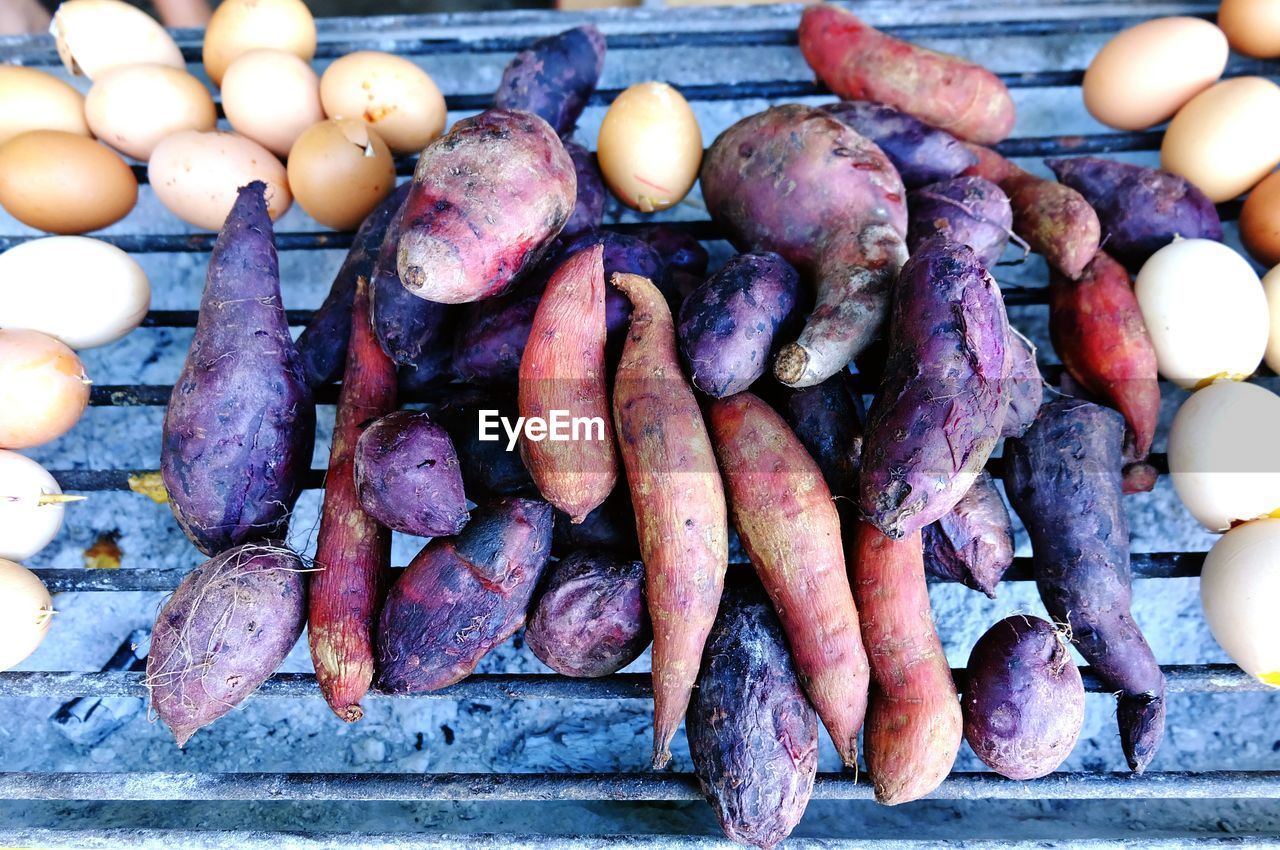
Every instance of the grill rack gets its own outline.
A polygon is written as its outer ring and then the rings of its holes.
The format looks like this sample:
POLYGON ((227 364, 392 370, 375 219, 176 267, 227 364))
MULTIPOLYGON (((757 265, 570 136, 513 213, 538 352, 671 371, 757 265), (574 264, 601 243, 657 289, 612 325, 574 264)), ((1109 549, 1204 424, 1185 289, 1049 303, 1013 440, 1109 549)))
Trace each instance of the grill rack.
MULTIPOLYGON (((690 775, 639 773, 609 774, 170 774, 47 772, 0 774, 0 799, 57 800, 585 800, 670 801, 700 798, 690 775)), ((620 10, 581 15, 520 13, 321 20, 317 60, 331 59, 355 49, 381 49, 414 56, 477 54, 498 66, 536 37, 589 19, 600 23, 611 49, 794 46, 796 8, 745 10, 620 10)), ((1103 1, 1037 0, 1006 9, 995 0, 948 0, 913 10, 889 0, 870 0, 854 8, 883 29, 913 40, 1108 33, 1161 14, 1183 13, 1211 19, 1216 3, 1142 0, 1129 6, 1103 1), (936 18, 946 22, 924 20, 895 24, 899 18, 936 18)), ((1280 771, 1167 772, 1136 777, 1117 773, 1062 773, 1032 782, 1013 782, 985 773, 954 773, 932 797, 936 799, 1251 799, 1280 797, 1280 771)), ((481 674, 426 698, 456 700, 644 700, 650 696, 647 674, 622 674, 587 682, 548 674, 481 674)), ((0 674, 0 697, 46 698, 144 696, 141 673, 12 672, 0 674)), ((1158 131, 1012 138, 998 147, 1009 157, 1153 151, 1160 145, 1158 131)), ((88 831, 6 830, 0 825, 0 844, 26 840, 45 846, 112 846, 113 839, 139 846, 213 846, 218 834, 96 830, 88 831)), ((42 569, 37 572, 55 593, 171 590, 182 572, 158 569, 121 570, 42 569)), ((825 95, 823 87, 797 79, 678 86, 690 101, 781 101, 825 95)), ((1170 693, 1246 693, 1268 690, 1232 665, 1173 665, 1164 667, 1170 693)), ((122 234, 101 237, 134 254, 197 253, 211 250, 213 234, 122 234)), ((1163 552, 1133 555, 1134 577, 1146 579, 1199 576, 1203 552, 1163 552)), ((161 406, 168 402, 168 385, 94 386, 91 403, 100 407, 161 406)), ((149 470, 55 470, 65 491, 129 490, 128 476, 149 470)), ((47 38, 0 39, 0 61, 40 66, 58 64, 47 38)), ((870 784, 847 774, 820 774, 813 799, 870 800, 870 784)), ((286 232, 275 235, 279 251, 346 249, 350 233, 286 232)), ((1081 69, 1000 74, 1009 87, 1019 89, 1079 86, 1081 69)), ((317 696, 313 675, 281 673, 266 683, 255 700, 317 696)), ((195 310, 153 310, 144 327, 193 328, 195 310)), ((1044 305, 1044 290, 1016 285, 1003 290, 1010 306, 1044 305)), ((475 111, 489 104, 488 92, 448 95, 450 110, 475 111)), ((1270 64, 1233 57, 1227 75, 1274 72, 1270 64)), ((188 62, 199 62, 199 31, 175 33, 188 62)), ((708 242, 718 237, 710 221, 669 222, 708 242)), ((575 846, 632 846, 630 838, 579 839, 575 846)), ((663 836, 667 846, 711 846, 716 840, 663 836)), ((1017 582, 1029 579, 1029 559, 1019 558, 1007 578, 1017 582)), ((405 846, 403 839, 370 835, 365 846, 405 846)), ((258 834, 235 833, 226 842, 259 847, 258 834)), ((34 236, 0 234, 0 251, 34 236)), ((607 105, 620 89, 601 89, 591 103, 607 105)), ((1239 203, 1220 205, 1224 221, 1238 218, 1239 203)), ((306 324, 312 311, 290 310, 290 324, 306 324)), ((1081 669, 1091 692, 1102 688, 1088 668, 1081 669)), ((413 846, 452 846, 445 835, 413 846)), ((1175 841, 1179 846, 1213 842, 1195 837, 1175 841)), ((308 486, 319 486, 324 470, 313 470, 308 486)), ((412 160, 400 160, 398 173, 411 173, 412 160)), ((337 393, 321 393, 320 403, 333 404, 337 393)), ((624 223, 609 225, 624 232, 640 225, 624 223)), ((1061 370, 1045 364, 1050 380, 1061 370)), ((1164 457, 1156 456, 1156 466, 1165 473, 1164 457)), ((143 183, 146 167, 134 167, 143 183)))

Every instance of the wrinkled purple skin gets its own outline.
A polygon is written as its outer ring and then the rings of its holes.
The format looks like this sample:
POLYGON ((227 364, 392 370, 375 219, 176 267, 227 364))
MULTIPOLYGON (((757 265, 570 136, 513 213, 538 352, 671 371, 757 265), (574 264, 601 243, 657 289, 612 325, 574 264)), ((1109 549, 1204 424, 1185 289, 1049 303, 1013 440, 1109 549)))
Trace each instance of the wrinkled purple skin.
POLYGON ((506 67, 494 101, 498 108, 519 109, 535 113, 545 120, 562 136, 571 132, 596 87, 603 69, 606 51, 605 39, 594 25, 588 24, 537 40, 527 49, 519 53, 506 67))
POLYGON ((173 389, 164 421, 161 472, 175 517, 192 543, 210 556, 245 542, 281 537, 311 461, 315 434, 315 405, 282 305, 277 255, 264 199, 265 184, 255 181, 242 188, 212 250, 195 334, 183 369, 173 389))
POLYGON ((548 562, 552 523, 552 505, 539 499, 506 499, 478 509, 464 531, 458 537, 434 539, 422 550, 389 591, 380 620, 378 639, 378 687, 393 694, 431 692, 455 683, 469 675, 483 656, 508 638, 525 623, 531 597, 548 562))
POLYGON ((738 254, 682 302, 678 316, 677 335, 679 347, 695 387, 713 397, 722 398, 745 390, 766 372, 776 333, 795 312, 800 276, 781 256, 770 252, 738 254))
POLYGON ((1131 769, 1140 774, 1151 761, 1163 737, 1165 713, 1165 680, 1147 643, 1130 614, 1131 584, 1128 520, 1122 506, 1122 445, 1125 419, 1114 410, 1069 397, 1044 405, 1035 423, 1022 438, 1005 442, 1006 488, 1011 503, 1025 523, 1032 543, 1034 576, 1047 611, 1055 621, 1069 623, 1073 642, 1110 690, 1118 692, 1118 717, 1122 746, 1131 769))
POLYGON ((564 147, 572 159, 577 177, 577 192, 575 206, 561 233, 562 238, 571 238, 585 232, 599 228, 603 220, 607 197, 607 191, 594 154, 581 145, 571 141, 564 141, 564 147))
POLYGON ((944 580, 958 582, 994 598, 996 587, 1014 560, 1014 538, 1011 518, 991 476, 984 470, 954 508, 937 521, 922 530, 925 568, 931 575, 944 580))
POLYGON ((847 506, 857 498, 857 484, 863 438, 862 422, 866 419, 860 395, 853 389, 850 373, 842 371, 819 384, 789 393, 781 412, 818 466, 839 507, 847 506))
POLYGON ((952 241, 972 247, 983 267, 991 269, 1001 257, 1008 242, 1013 220, 1012 210, 1008 198, 995 183, 980 177, 971 176, 956 178, 918 188, 908 194, 909 222, 907 240, 908 250, 914 252, 926 240, 936 235, 944 235, 952 241))
POLYGON ((519 415, 513 398, 500 400, 495 397, 476 396, 461 399, 456 403, 437 411, 434 418, 444 426, 452 441, 458 457, 466 494, 474 499, 501 496, 537 495, 538 491, 521 458, 518 448, 507 452, 508 437, 499 426, 500 439, 496 441, 480 441, 479 436, 480 429, 479 410, 497 410, 501 416, 513 422, 519 415))
POLYGON ((153 710, 174 734, 180 747, 199 729, 227 714, 276 672, 300 636, 306 619, 304 565, 296 554, 282 547, 247 544, 228 550, 194 569, 185 577, 157 616, 147 660, 147 681, 153 710))
POLYGON ((715 811, 724 832, 734 842, 770 849, 786 838, 802 817, 809 801, 817 768, 818 728, 816 715, 799 683, 779 622, 759 587, 731 585, 725 589, 718 616, 706 643, 702 666, 685 721, 690 752, 702 792, 715 811))
POLYGON ((373 266, 389 224, 407 195, 409 183, 400 186, 371 212, 356 232, 352 246, 337 274, 328 295, 296 342, 308 383, 313 388, 332 383, 340 378, 345 367, 351 320, 351 311, 358 278, 372 279, 373 266))
POLYGON ((603 551, 583 550, 569 555, 550 567, 541 595, 534 605, 525 634, 525 642, 536 656, 555 672, 571 677, 600 677, 617 672, 635 660, 652 641, 652 630, 644 593, 644 568, 641 561, 626 559, 603 551))
POLYGON ((356 488, 363 510, 391 530, 423 537, 456 535, 467 523, 468 513, 459 461, 449 434, 424 412, 403 410, 387 414, 367 427, 358 440, 354 459, 356 488))
POLYGON ((1216 207, 1203 193, 1183 178, 1165 171, 1092 157, 1045 159, 1061 182, 1080 193, 1096 211, 1102 228, 1102 247, 1132 273, 1136 273, 1150 256, 1179 236, 1183 238, 1201 238, 1223 241, 1223 229, 1216 207))
POLYGON ((954 177, 978 162, 976 156, 951 134, 931 126, 910 115, 883 104, 867 101, 842 101, 820 107, 877 144, 894 165, 907 188, 912 189, 954 177))
POLYGON ((1014 330, 1011 325, 1007 345, 1009 360, 1009 373, 1006 386, 1009 401, 1001 433, 1003 437, 1020 437, 1034 421, 1043 400, 1044 382, 1036 360, 1036 351, 1026 338, 1014 330))
POLYGON ((659 224, 644 228, 635 234, 651 245, 661 256, 666 268, 666 284, 663 288, 669 298, 674 297, 677 301, 682 300, 704 281, 710 257, 702 244, 686 231, 667 225, 659 224))
POLYGON ((898 540, 941 518, 954 507, 984 467, 998 440, 1009 398, 1005 395, 1007 319, 999 289, 970 248, 936 237, 924 243, 905 265, 899 278, 889 324, 890 352, 879 392, 869 412, 860 473, 860 505, 863 515, 885 535, 898 540))
POLYGON ((581 549, 593 549, 606 551, 619 556, 639 558, 639 545, 636 533, 635 513, 625 481, 620 483, 604 503, 591 512, 579 523, 573 523, 568 515, 560 511, 556 512, 552 547, 553 555, 562 557, 581 549))
POLYGON ((1072 750, 1080 734, 1084 718, 1085 694, 1081 676, 1068 650, 1066 636, 1046 620, 1026 615, 1015 615, 995 624, 977 641, 969 657, 966 688, 962 698, 965 737, 979 758, 996 772, 1010 779, 1027 780, 1045 776, 1060 766, 1072 750))

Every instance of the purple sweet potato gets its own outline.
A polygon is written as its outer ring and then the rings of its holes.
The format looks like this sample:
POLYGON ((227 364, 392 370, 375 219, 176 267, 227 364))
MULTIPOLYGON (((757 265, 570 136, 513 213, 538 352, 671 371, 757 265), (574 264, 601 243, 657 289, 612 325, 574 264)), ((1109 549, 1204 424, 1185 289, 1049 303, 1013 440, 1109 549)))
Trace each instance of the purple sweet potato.
POLYGON ((716 398, 722 398, 747 389, 766 372, 775 335, 791 315, 796 305, 800 276, 777 254, 765 252, 743 254, 733 257, 723 268, 690 294, 681 304, 677 332, 681 352, 695 387, 716 398))
POLYGON ((371 423, 360 436, 355 448, 355 481, 361 506, 367 513, 392 530, 423 537, 456 535, 467 524, 468 512, 458 457, 448 433, 425 412, 404 410, 390 413, 371 423))
POLYGON ((850 100, 826 105, 822 108, 880 147, 893 164, 907 188, 913 189, 953 178, 977 162, 976 156, 955 137, 922 121, 907 113, 881 103, 861 100, 850 100))
POLYGON ((542 118, 561 136, 571 133, 596 86, 603 69, 606 51, 605 39, 594 25, 588 24, 534 41, 526 50, 522 51, 506 66, 494 102, 497 108, 532 112, 542 118))
POLYGON ((687 717, 687 732, 694 769, 705 797, 714 809, 726 835, 737 843, 770 849, 785 839, 804 815, 818 766, 818 730, 816 717, 801 688, 777 619, 757 587, 728 587, 706 647, 698 687, 687 717))
POLYGON ((637 236, 652 246, 660 254, 666 269, 665 284, 662 288, 670 300, 681 301, 704 281, 710 259, 706 250, 688 231, 672 225, 659 224, 647 227, 637 232, 637 236))
POLYGON ((519 498, 503 500, 477 510, 465 530, 457 537, 432 539, 391 588, 382 612, 378 637, 379 686, 390 693, 418 693, 438 690, 467 677, 486 654, 524 625, 530 601, 549 558, 553 508, 545 501, 519 498))
POLYGON ((562 231, 562 236, 568 238, 599 228, 602 222, 607 201, 607 191, 594 154, 581 145, 571 141, 563 141, 565 148, 573 161, 577 180, 575 206, 562 231))
POLYGON ((1131 584, 1128 520, 1123 508, 1121 467, 1124 420, 1116 411, 1077 399, 1062 398, 1043 406, 1034 425, 1022 438, 1006 441, 1006 487, 1011 503, 1026 525, 1033 547, 1033 569, 1042 600, 1052 619, 1070 625, 1072 641, 1109 689, 1118 693, 1118 717, 1122 746, 1131 769, 1140 774, 1151 761, 1164 734, 1165 680, 1150 648, 1130 614, 1131 584))
POLYGON ((160 467, 171 507, 186 535, 202 552, 212 555, 248 541, 275 538, 283 532, 311 461, 315 432, 315 406, 281 301, 278 262, 261 182, 255 181, 242 188, 212 251, 195 335, 183 369, 173 389, 165 418, 160 467))
POLYGON ((188 573, 162 608, 154 626, 148 658, 146 680, 153 710, 173 733, 180 747, 198 730, 228 713, 275 673, 300 636, 307 616, 302 561, 290 550, 280 547, 249 543, 227 550, 188 573))
POLYGON ((908 249, 912 252, 934 235, 944 235, 951 241, 971 247, 984 267, 991 269, 1003 254, 1012 230, 1013 215, 1009 200, 996 184, 982 177, 957 177, 913 190, 908 196, 909 226, 907 238, 908 249))
POLYGON ((995 589, 1006 571, 1012 565, 1014 554, 1014 539, 1011 518, 991 476, 984 470, 965 494, 949 512, 922 530, 926 571, 935 577, 961 583, 995 598, 995 589))
POLYGON ((1003 437, 1019 437, 1030 427, 1036 416, 1043 400, 1044 382, 1037 363, 1036 350, 1027 338, 1011 326, 1007 341, 1009 372, 1005 385, 1009 401, 1001 433, 1003 437))
POLYGON ((1064 633, 1044 619, 1018 614, 993 625, 974 645, 968 661, 966 688, 962 698, 965 737, 977 756, 997 773, 1014 780, 1036 779, 1052 772, 1067 758, 1079 737, 1084 719, 1085 695, 1081 675, 1073 662, 1064 633))
POLYGON ((1222 241, 1223 229, 1216 207, 1208 197, 1184 178, 1162 170, 1092 157, 1045 159, 1061 182, 1080 193, 1096 212, 1102 228, 1102 243, 1109 254, 1118 260, 1132 273, 1136 273, 1150 256, 1176 238, 1201 238, 1222 241))
POLYGON ((904 267, 897 286, 888 335, 891 348, 880 389, 869 412, 860 473, 860 505, 863 515, 881 532, 896 540, 915 532, 949 512, 974 482, 998 441, 1009 400, 1004 390, 1008 325, 1002 298, 996 285, 970 248, 937 237, 923 244, 904 267))
POLYGON ((652 640, 652 630, 644 594, 644 568, 642 562, 599 551, 581 550, 562 559, 552 566, 540 596, 534 604, 525 635, 525 641, 533 653, 550 668, 563 675, 578 677, 599 677, 617 672, 639 657, 652 640))
POLYGON ((471 394, 435 411, 434 418, 443 425, 452 440, 458 459, 466 493, 474 499, 498 496, 532 496, 537 494, 537 489, 522 460, 514 442, 496 422, 501 418, 513 423, 519 416, 513 399, 471 394), (481 439, 482 432, 495 439, 481 439))
POLYGON ((562 512, 556 512, 552 548, 552 555, 563 557, 577 550, 584 549, 602 550, 619 556, 639 557, 639 547, 635 524, 635 516, 627 487, 623 484, 615 489, 602 505, 591 512, 579 523, 573 523, 568 515, 562 512))
POLYGON ((457 122, 447 134, 428 145, 419 158, 405 206, 396 264, 402 284, 417 297, 443 303, 464 303, 502 294, 523 271, 535 265, 567 222, 576 201, 575 164, 550 126, 534 114, 521 111, 492 109, 457 122))
POLYGON ((603 264, 606 283, 606 319, 611 349, 617 349, 626 331, 632 311, 632 304, 611 281, 615 274, 632 274, 647 278, 656 284, 671 305, 673 295, 665 289, 665 267, 661 255, 648 243, 637 237, 610 231, 598 230, 583 234, 571 240, 566 240, 559 252, 560 261, 596 244, 603 246, 603 264))
POLYGON ((848 372, 841 371, 820 384, 793 392, 786 400, 782 413, 820 469, 838 508, 857 500, 857 483, 863 437, 862 423, 866 419, 861 397, 854 389, 848 372))

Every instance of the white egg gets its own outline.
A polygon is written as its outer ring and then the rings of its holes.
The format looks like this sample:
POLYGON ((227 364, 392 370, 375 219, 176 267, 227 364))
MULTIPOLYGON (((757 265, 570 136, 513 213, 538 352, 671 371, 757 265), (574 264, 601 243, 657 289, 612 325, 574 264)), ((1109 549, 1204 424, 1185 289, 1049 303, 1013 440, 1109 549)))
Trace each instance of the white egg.
POLYGON ((9 560, 0 559, 0 671, 8 670, 30 656, 45 638, 54 614, 51 597, 43 584, 32 572, 9 560))
POLYGON ((1173 486, 1189 512, 1210 531, 1224 531, 1236 523, 1267 516, 1280 509, 1280 441, 1274 436, 1280 421, 1280 396, 1254 384, 1221 380, 1192 394, 1180 407, 1171 425, 1168 440, 1168 462, 1173 486))
POLYGON ((1265 296, 1260 282, 1246 258, 1223 244, 1207 239, 1179 239, 1157 251, 1143 266, 1135 280, 1135 293, 1157 356, 1159 371, 1166 378, 1189 389, 1221 377, 1243 379, 1256 371, 1266 349, 1270 320, 1265 296))
POLYGON ((37 553, 53 540, 62 526, 65 500, 55 479, 37 462, 23 455, 7 450, 0 450, 0 558, 23 561, 37 553))
POLYGON ((1280 373, 1280 265, 1269 271, 1262 279, 1263 286, 1269 309, 1269 337, 1265 355, 1265 362, 1272 371, 1280 373))
POLYGON ((139 326, 150 307, 150 288, 147 276, 136 260, 118 247, 90 237, 59 236, 25 242, 0 255, 0 327, 39 331, 57 338, 75 350, 105 345, 120 339, 139 326))
POLYGON ((1225 534, 1213 547, 1206 557, 1200 580, 1201 599, 1206 621, 1214 637, 1230 658, 1245 671, 1268 685, 1280 687, 1280 617, 1276 617, 1276 603, 1280 598, 1280 519, 1263 519, 1241 525, 1225 534))

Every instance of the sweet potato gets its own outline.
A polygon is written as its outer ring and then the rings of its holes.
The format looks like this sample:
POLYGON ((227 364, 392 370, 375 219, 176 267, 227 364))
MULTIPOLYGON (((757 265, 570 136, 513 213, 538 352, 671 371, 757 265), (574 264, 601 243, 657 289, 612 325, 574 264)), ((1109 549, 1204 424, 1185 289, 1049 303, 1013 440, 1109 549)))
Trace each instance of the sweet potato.
POLYGON ((425 412, 404 410, 389 413, 371 422, 360 436, 354 452, 355 483, 363 510, 392 530, 421 537, 449 536, 460 532, 469 518, 458 456, 448 433, 425 412))
POLYGON ((652 640, 652 630, 644 595, 644 567, 641 562, 594 550, 581 550, 562 559, 551 567, 543 590, 534 605, 525 634, 525 641, 533 653, 550 668, 563 675, 578 677, 599 677, 617 672, 639 657, 652 640))
POLYGON ((195 334, 183 369, 173 389, 164 422, 161 471, 175 517, 191 541, 205 554, 215 554, 248 541, 274 538, 283 532, 310 465, 315 433, 315 407, 281 301, 278 262, 261 181, 242 187, 213 248, 195 334))
POLYGON ((576 198, 573 210, 562 231, 562 236, 569 238, 599 228, 602 222, 607 200, 607 191, 594 154, 581 145, 571 141, 562 142, 573 161, 576 177, 576 198))
POLYGON ((552 556, 563 557, 579 549, 603 550, 616 556, 639 557, 639 548, 633 510, 628 489, 625 485, 616 488, 601 506, 592 511, 579 523, 573 523, 566 513, 556 512, 552 548, 552 556))
POLYGON ((1021 439, 1006 441, 1006 490, 1031 537, 1035 579, 1047 611, 1056 622, 1069 624, 1072 640, 1109 689, 1118 693, 1118 717, 1122 746, 1131 769, 1140 774, 1151 761, 1163 736, 1165 712, 1165 680, 1150 648, 1130 615, 1131 585, 1128 520, 1122 506, 1121 455, 1124 425, 1120 413, 1085 401, 1063 398, 1043 406, 1034 425, 1021 439))
POLYGON ((181 748, 195 732, 231 711, 277 670, 301 634, 307 616, 302 563, 295 553, 279 546, 250 543, 231 548, 189 572, 160 611, 153 629, 146 674, 152 709, 174 735, 181 748))
POLYGON ((860 505, 863 515, 876 527, 895 540, 910 535, 949 512, 977 478, 998 441, 1009 400, 1004 390, 1008 326, 1000 291, 971 249, 936 237, 922 245, 904 267, 897 286, 888 335, 891 348, 880 389, 870 409, 860 470, 860 505))
POLYGON ((544 501, 518 498, 503 500, 477 510, 463 533, 453 538, 437 538, 428 543, 391 588, 381 614, 378 642, 379 687, 392 693, 422 693, 446 687, 468 676, 482 657, 524 625, 530 600, 549 557, 552 517, 552 507, 544 501))
MULTIPOLYGON (((637 237, 610 231, 596 230, 565 241, 558 255, 563 259, 597 244, 604 248, 603 265, 606 282, 611 281, 616 273, 631 274, 643 277, 657 284, 670 305, 673 299, 670 292, 663 289, 665 282, 665 268, 661 255, 648 243, 637 237)), ((626 333, 632 310, 631 302, 612 284, 606 287, 606 319, 611 349, 615 354, 610 360, 616 360, 616 353, 626 333)))
POLYGON ((869 672, 842 547, 840 519, 819 468, 781 417, 757 397, 745 392, 710 403, 707 413, 735 528, 781 620, 802 683, 846 766, 857 766, 857 734, 865 714, 869 672))
POLYGON ((351 723, 364 716, 360 704, 374 678, 373 632, 390 565, 390 533, 364 509, 357 493, 356 457, 358 441, 371 422, 396 408, 396 367, 380 348, 371 327, 367 281, 359 280, 351 312, 350 346, 338 402, 315 557, 316 573, 310 578, 308 606, 308 637, 317 680, 325 699, 340 719, 351 723))
POLYGON ((895 167, 907 188, 913 189, 953 178, 976 163, 977 157, 951 134, 930 125, 907 113, 881 103, 862 100, 846 100, 820 107, 878 145, 895 167))
POLYGON ((1092 157, 1076 157, 1044 160, 1061 182, 1080 193, 1096 212, 1102 229, 1102 242, 1109 254, 1121 262, 1131 273, 1136 273, 1150 256, 1176 238, 1204 238, 1222 242, 1223 230, 1217 209, 1207 196, 1184 178, 1165 171, 1092 157))
POLYGON ((403 226, 398 245, 397 266, 402 284, 416 296, 441 303, 463 303, 482 299, 505 292, 521 273, 535 264, 561 230, 575 206, 576 178, 573 161, 549 124, 532 113, 513 110, 492 109, 457 122, 447 134, 428 145, 419 158, 405 207, 403 226))
POLYGON ((924 571, 920 533, 912 533, 895 542, 864 521, 856 526, 851 557, 852 585, 860 616, 872 677, 864 735, 865 758, 878 801, 889 806, 918 799, 936 789, 949 772, 961 744, 963 723, 955 685, 932 619, 924 571))
POLYGON ((996 587, 1014 559, 1014 538, 1011 518, 991 476, 984 470, 952 510, 922 530, 925 567, 929 574, 945 580, 959 582, 994 599, 996 587))
POLYGON ((857 500, 857 480, 863 437, 862 425, 865 415, 861 398, 852 385, 849 373, 843 370, 820 384, 793 392, 786 400, 784 411, 785 418, 818 466, 839 508, 857 500))
POLYGON ((504 397, 469 394, 434 412, 434 418, 444 426, 453 443, 459 461, 465 492, 475 499, 498 496, 534 496, 537 490, 518 452, 509 446, 509 438, 498 427, 496 439, 481 439, 483 411, 495 411, 487 417, 499 417, 513 423, 518 417, 514 402, 504 397))
POLYGON ((797 272, 776 253, 745 253, 734 257, 718 272, 691 293, 681 304, 677 332, 681 351, 695 387, 716 398, 723 398, 746 389, 765 373, 775 335, 795 310, 799 283, 797 272))
POLYGON ((1043 400, 1044 382, 1037 363, 1036 348, 1011 325, 1007 342, 1009 373, 1006 383, 1006 391, 1009 401, 1001 433, 1003 437, 1020 437, 1033 422, 1043 400))
POLYGON ((919 188, 908 194, 909 226, 907 238, 908 250, 913 252, 925 241, 935 235, 945 235, 950 241, 971 246, 984 268, 992 268, 1004 252, 1012 228, 1012 210, 1008 199, 996 184, 983 178, 970 176, 951 179, 919 188))
POLYGON ((1035 779, 1051 773, 1067 758, 1079 737, 1084 719, 1085 695, 1081 676, 1070 654, 1066 635, 1044 619, 1018 614, 993 625, 974 645, 967 664, 967 685, 962 700, 965 738, 980 759, 999 774, 1015 780, 1035 779))
POLYGON ((666 269, 666 285, 662 288, 669 298, 682 299, 702 282, 706 275, 709 259, 706 249, 687 231, 670 225, 658 224, 641 229, 636 235, 655 249, 661 257, 666 269))
POLYGON ((986 145, 1004 140, 1015 124, 1015 107, 1006 86, 992 73, 978 64, 902 41, 872 28, 851 13, 833 5, 823 4, 806 7, 799 26, 800 49, 820 80, 841 98, 870 100, 897 108, 963 139, 986 145))
POLYGON ((728 560, 727 512, 723 486, 698 402, 680 371, 672 315, 659 289, 641 276, 617 274, 611 280, 634 304, 630 328, 615 376, 613 407, 617 434, 632 500, 646 577, 646 592, 655 635, 652 658, 654 701, 654 767, 664 767, 670 760, 669 744, 686 711, 704 646, 719 604, 728 560))
POLYGON ((741 251, 775 251, 811 279, 817 303, 797 341, 781 348, 774 364, 775 377, 792 387, 815 385, 843 368, 876 337, 887 314, 890 290, 906 257, 904 241, 907 223, 904 188, 896 172, 880 149, 826 112, 795 104, 774 107, 740 121, 719 136, 706 154, 701 173, 704 199, 711 214, 741 251))
POLYGON ((728 587, 708 643, 687 723, 690 752, 702 792, 715 811, 725 834, 735 842, 770 849, 786 838, 803 816, 814 782, 818 757, 818 730, 816 718, 801 689, 778 622, 758 588, 747 586, 728 587))
POLYGON ((595 89, 603 68, 606 51, 605 39, 594 25, 588 24, 536 40, 526 49, 517 54, 506 67, 494 99, 495 106, 501 109, 526 111, 539 115, 561 136, 572 132, 578 119, 595 89))

